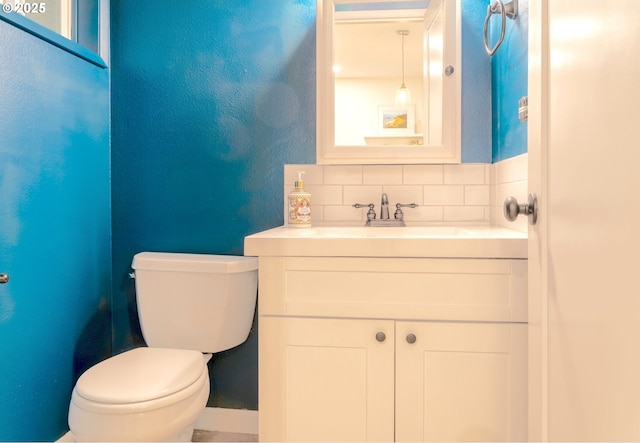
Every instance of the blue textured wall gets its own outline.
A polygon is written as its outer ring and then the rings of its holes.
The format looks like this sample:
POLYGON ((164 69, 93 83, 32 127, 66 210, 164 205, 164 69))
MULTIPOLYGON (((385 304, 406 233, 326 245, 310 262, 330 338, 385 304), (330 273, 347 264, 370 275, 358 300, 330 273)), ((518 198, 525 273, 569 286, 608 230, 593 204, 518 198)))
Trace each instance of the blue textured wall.
POLYGON ((76 39, 78 43, 96 53, 100 53, 99 42, 99 4, 100 0, 82 0, 77 2, 76 7, 76 26, 75 31, 76 35, 76 39))
POLYGON ((0 156, 0 272, 10 273, 10 282, 0 286, 0 441, 54 441, 67 431, 67 410, 72 388, 78 373, 111 353, 110 340, 111 332, 109 306, 111 287, 109 151, 109 84, 107 71, 43 41, 5 22, 0 20, 0 156))
POLYGON ((491 163, 492 128, 491 123, 491 63, 489 57, 484 49, 482 37, 483 33, 484 19, 488 0, 461 0, 462 54, 462 88, 461 95, 462 105, 461 114, 462 132, 461 136, 462 150, 462 162, 467 163, 491 163))
MULTIPOLYGON (((528 0, 518 0, 518 17, 514 20, 507 19, 507 26, 504 41, 491 60, 492 116, 492 128, 493 134, 492 159, 493 163, 528 152, 527 151, 527 123, 520 122, 518 118, 518 102, 521 97, 528 95, 528 0)), ((499 16, 494 16, 491 21, 490 33, 492 45, 498 39, 501 25, 499 16)))
MULTIPOLYGON (((283 163, 312 163, 315 159, 315 0, 225 0, 172 3, 173 7, 159 6, 158 0, 112 1, 112 148, 114 309, 115 351, 140 345, 132 281, 126 278, 133 255, 142 250, 232 254, 243 255, 243 236, 282 224, 283 163)), ((257 343, 255 331, 244 345, 215 356, 211 365, 212 393, 209 405, 257 409, 257 343)))

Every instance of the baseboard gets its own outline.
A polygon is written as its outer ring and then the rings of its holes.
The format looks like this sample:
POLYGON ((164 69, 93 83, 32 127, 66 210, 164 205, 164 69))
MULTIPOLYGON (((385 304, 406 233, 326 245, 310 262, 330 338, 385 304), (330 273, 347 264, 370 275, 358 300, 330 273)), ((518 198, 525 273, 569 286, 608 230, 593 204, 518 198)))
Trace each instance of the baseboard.
POLYGON ((258 434, 258 411, 242 409, 234 409, 207 407, 201 414, 196 421, 195 428, 200 430, 236 433, 258 434))
MULTIPOLYGON (((258 411, 207 407, 196 420, 195 429, 207 431, 213 431, 235 433, 258 434, 258 411)), ((68 432, 56 442, 76 442, 71 432, 68 432)))

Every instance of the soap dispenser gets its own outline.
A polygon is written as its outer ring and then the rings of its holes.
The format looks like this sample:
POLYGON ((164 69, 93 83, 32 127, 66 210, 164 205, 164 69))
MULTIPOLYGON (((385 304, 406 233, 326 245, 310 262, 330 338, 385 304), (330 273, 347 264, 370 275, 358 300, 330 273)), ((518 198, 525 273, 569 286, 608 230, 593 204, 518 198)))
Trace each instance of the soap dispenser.
POLYGON ((294 184, 294 189, 288 196, 288 226, 295 227, 311 227, 311 194, 304 189, 304 184, 302 178, 304 171, 298 171, 298 179, 294 184))

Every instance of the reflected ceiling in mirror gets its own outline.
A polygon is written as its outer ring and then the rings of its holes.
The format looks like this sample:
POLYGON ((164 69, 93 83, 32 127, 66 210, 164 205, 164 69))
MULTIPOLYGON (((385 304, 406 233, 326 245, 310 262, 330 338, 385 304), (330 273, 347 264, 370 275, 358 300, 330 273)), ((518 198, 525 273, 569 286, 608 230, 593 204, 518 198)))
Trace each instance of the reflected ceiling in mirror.
POLYGON ((318 157, 318 163, 453 163, 460 162, 459 133, 459 74, 444 76, 445 57, 448 66, 458 66, 459 47, 457 25, 456 0, 406 1, 386 1, 330 0, 326 3, 318 0, 318 157), (396 103, 396 92, 403 83, 411 92, 411 102, 407 105, 396 103), (448 36, 454 41, 443 43, 448 36))

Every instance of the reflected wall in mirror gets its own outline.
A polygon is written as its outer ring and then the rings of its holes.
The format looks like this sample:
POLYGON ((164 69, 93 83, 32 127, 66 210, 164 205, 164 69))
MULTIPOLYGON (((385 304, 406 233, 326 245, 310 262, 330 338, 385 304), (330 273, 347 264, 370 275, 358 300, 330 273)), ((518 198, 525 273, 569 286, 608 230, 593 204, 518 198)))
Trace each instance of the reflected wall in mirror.
POLYGON ((460 163, 460 51, 459 0, 411 0, 407 1, 345 0, 317 0, 317 163, 324 164, 456 163, 460 163), (396 92, 402 83, 410 90, 410 104, 397 103, 396 92))

